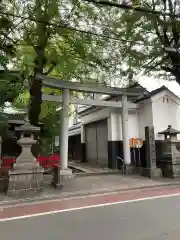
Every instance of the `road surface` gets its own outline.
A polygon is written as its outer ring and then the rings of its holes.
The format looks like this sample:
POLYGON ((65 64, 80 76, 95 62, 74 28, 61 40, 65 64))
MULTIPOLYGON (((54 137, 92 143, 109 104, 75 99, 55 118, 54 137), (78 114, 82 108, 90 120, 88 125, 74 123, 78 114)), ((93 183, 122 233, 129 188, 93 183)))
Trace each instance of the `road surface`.
POLYGON ((180 240, 180 189, 176 188, 172 189, 152 190, 143 190, 121 193, 116 193, 107 195, 90 197, 59 201, 46 202, 34 204, 19 205, 1 209, 0 216, 0 234, 1 240, 30 240, 34 239, 39 240, 100 240, 180 240))

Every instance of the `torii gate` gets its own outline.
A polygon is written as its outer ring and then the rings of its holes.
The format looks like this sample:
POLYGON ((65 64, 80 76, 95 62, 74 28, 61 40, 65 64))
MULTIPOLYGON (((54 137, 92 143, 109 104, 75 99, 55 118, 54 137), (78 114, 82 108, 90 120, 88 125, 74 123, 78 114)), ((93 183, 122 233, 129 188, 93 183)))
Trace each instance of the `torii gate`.
POLYGON ((141 96, 137 89, 132 89, 127 92, 127 89, 111 87, 105 87, 100 85, 86 84, 79 83, 75 82, 62 81, 62 80, 37 74, 36 77, 37 80, 41 80, 43 85, 44 86, 57 89, 62 90, 62 95, 60 96, 49 95, 43 94, 41 99, 44 101, 50 101, 62 103, 61 119, 60 130, 60 146, 61 164, 60 169, 64 175, 66 170, 68 172, 68 131, 69 123, 68 125, 69 119, 68 112, 69 104, 93 105, 96 106, 113 107, 122 108, 122 124, 123 144, 124 164, 129 166, 131 162, 130 151, 128 133, 128 109, 136 108, 136 104, 128 103, 127 96, 132 96, 136 97, 141 96), (85 92, 98 93, 115 96, 122 96, 122 102, 107 101, 95 100, 89 100, 85 99, 73 98, 69 96, 69 90, 73 90, 79 92, 85 92))

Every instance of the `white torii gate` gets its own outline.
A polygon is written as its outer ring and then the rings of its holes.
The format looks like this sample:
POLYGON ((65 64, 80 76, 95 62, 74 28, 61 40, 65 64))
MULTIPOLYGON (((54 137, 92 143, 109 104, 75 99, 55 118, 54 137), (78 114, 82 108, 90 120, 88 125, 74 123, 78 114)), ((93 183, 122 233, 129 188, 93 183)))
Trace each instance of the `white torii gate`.
POLYGON ((61 164, 60 168, 64 173, 68 168, 68 133, 69 119, 68 112, 69 104, 93 105, 96 106, 113 107, 122 108, 122 124, 123 144, 124 164, 128 166, 131 162, 128 133, 128 109, 135 109, 137 104, 132 103, 128 103, 127 96, 132 96, 136 97, 141 95, 140 94, 137 89, 132 89, 128 91, 126 90, 128 89, 110 87, 106 87, 99 85, 85 84, 74 82, 70 82, 59 80, 58 79, 37 74, 36 77, 37 80, 41 80, 43 85, 44 86, 57 89, 62 90, 62 95, 60 96, 49 95, 43 94, 41 99, 44 101, 50 101, 62 103, 61 119, 60 130, 60 146, 61 164), (122 103, 118 102, 111 101, 89 100, 85 99, 73 98, 69 96, 69 90, 73 90, 79 92, 83 92, 100 93, 108 95, 117 96, 122 96, 122 103))

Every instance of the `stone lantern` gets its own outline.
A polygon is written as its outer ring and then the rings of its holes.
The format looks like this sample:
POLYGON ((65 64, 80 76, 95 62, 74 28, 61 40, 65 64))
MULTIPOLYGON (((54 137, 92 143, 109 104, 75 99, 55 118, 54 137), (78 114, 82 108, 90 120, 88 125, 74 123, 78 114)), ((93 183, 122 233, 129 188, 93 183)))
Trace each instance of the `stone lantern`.
POLYGON ((32 145, 36 144, 37 140, 34 139, 34 134, 40 131, 40 128, 31 125, 27 119, 24 125, 15 128, 15 131, 20 133, 20 138, 17 142, 21 147, 22 148, 22 152, 21 153, 16 160, 16 162, 14 165, 13 169, 9 171, 9 184, 7 194, 8 196, 12 197, 16 196, 17 197, 28 197, 33 196, 39 193, 43 190, 43 175, 44 169, 42 169, 36 159, 33 155, 31 151, 31 149, 32 145))
POLYGON ((167 139, 171 140, 175 140, 176 142, 177 138, 177 135, 180 134, 180 131, 178 131, 174 129, 173 129, 171 125, 170 126, 169 124, 167 129, 163 131, 158 133, 159 134, 164 135, 165 140, 169 140, 167 139))
POLYGON ((162 151, 160 161, 159 161, 162 172, 162 175, 165 177, 169 177, 173 178, 180 177, 180 153, 178 149, 180 142, 177 138, 177 135, 180 134, 180 131, 173 129, 171 125, 170 126, 169 124, 167 129, 163 131, 158 133, 159 134, 164 135, 164 139, 162 143, 162 151))

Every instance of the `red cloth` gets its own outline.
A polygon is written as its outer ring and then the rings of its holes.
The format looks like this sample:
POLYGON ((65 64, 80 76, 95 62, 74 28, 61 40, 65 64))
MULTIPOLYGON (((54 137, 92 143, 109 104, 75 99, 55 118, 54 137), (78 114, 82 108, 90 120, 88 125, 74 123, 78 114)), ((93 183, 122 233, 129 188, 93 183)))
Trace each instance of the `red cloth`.
MULTIPOLYGON (((42 168, 50 168, 56 166, 58 166, 60 163, 60 157, 57 155, 53 154, 49 156, 42 156, 38 155, 37 159, 36 159, 39 163, 42 168)), ((16 158, 8 158, 5 156, 3 156, 2 161, 3 168, 4 167, 11 167, 13 163, 17 162, 16 161, 16 158)))
POLYGON ((37 160, 39 163, 41 167, 46 168, 50 168, 56 166, 58 166, 60 163, 60 157, 57 155, 54 154, 46 157, 45 156, 41 157, 43 156, 39 156, 38 155, 37 160))
POLYGON ((3 167, 11 167, 12 164, 16 162, 16 158, 14 157, 8 158, 5 156, 3 156, 2 159, 2 163, 3 167))

